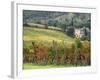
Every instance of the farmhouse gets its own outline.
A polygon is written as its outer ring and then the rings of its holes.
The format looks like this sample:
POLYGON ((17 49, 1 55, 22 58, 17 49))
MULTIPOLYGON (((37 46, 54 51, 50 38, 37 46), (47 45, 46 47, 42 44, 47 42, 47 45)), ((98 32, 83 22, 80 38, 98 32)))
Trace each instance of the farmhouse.
POLYGON ((66 34, 72 37, 79 37, 83 39, 83 38, 87 38, 89 41, 90 37, 90 29, 85 27, 80 28, 72 27, 73 26, 69 27, 66 29, 66 34))

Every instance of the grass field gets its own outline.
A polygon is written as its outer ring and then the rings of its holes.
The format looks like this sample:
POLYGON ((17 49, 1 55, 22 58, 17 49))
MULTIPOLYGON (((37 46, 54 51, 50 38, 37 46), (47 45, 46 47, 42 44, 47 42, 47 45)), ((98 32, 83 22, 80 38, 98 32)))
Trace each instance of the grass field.
POLYGON ((74 41, 74 39, 68 36, 62 32, 53 30, 45 29, 34 28, 28 27, 24 27, 24 28, 23 32, 24 30, 23 35, 24 43, 24 47, 30 46, 32 41, 36 41, 37 42, 41 41, 44 42, 48 42, 48 44, 52 42, 52 40, 54 40, 58 42, 58 43, 63 41, 67 44, 73 43, 74 41))
POLYGON ((53 68, 60 68, 69 67, 73 67, 73 65, 35 65, 30 63, 27 63, 23 64, 23 69, 27 69, 25 70, 30 69, 40 69, 53 68))

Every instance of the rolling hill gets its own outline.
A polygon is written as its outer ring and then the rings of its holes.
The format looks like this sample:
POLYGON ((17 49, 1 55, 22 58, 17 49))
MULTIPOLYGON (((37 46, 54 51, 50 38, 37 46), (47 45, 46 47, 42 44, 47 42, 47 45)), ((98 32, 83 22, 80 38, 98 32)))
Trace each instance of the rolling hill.
POLYGON ((74 42, 74 39, 68 36, 62 32, 54 30, 45 29, 35 28, 28 27, 24 27, 24 28, 23 32, 24 30, 23 34, 24 46, 25 47, 29 47, 30 46, 32 41, 39 42, 43 42, 49 44, 50 44, 53 40, 59 43, 64 41, 66 44, 69 44, 74 42))

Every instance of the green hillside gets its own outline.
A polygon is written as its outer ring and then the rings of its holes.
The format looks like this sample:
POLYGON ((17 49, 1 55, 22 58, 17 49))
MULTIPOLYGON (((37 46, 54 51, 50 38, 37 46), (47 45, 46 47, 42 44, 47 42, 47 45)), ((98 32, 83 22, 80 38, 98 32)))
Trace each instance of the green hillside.
POLYGON ((39 42, 41 41, 46 43, 46 41, 49 45, 53 40, 59 43, 63 41, 64 42, 67 44, 73 43, 74 41, 74 39, 68 36, 62 32, 54 30, 45 29, 35 28, 28 27, 24 27, 23 32, 24 30, 23 35, 24 43, 24 47, 26 47, 30 46, 32 41, 39 42))

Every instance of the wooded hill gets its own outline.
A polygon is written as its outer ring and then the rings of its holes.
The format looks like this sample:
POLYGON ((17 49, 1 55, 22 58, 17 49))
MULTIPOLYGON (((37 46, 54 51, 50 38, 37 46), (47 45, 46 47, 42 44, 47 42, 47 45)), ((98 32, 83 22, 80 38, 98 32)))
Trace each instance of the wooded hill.
POLYGON ((91 14, 89 13, 80 13, 66 12, 59 12, 45 11, 39 11, 27 10, 23 10, 23 24, 32 23, 43 24, 47 24, 49 26, 59 27, 63 29, 65 29, 69 26, 79 27, 83 27, 84 26, 89 28, 90 30, 91 22, 91 14))

